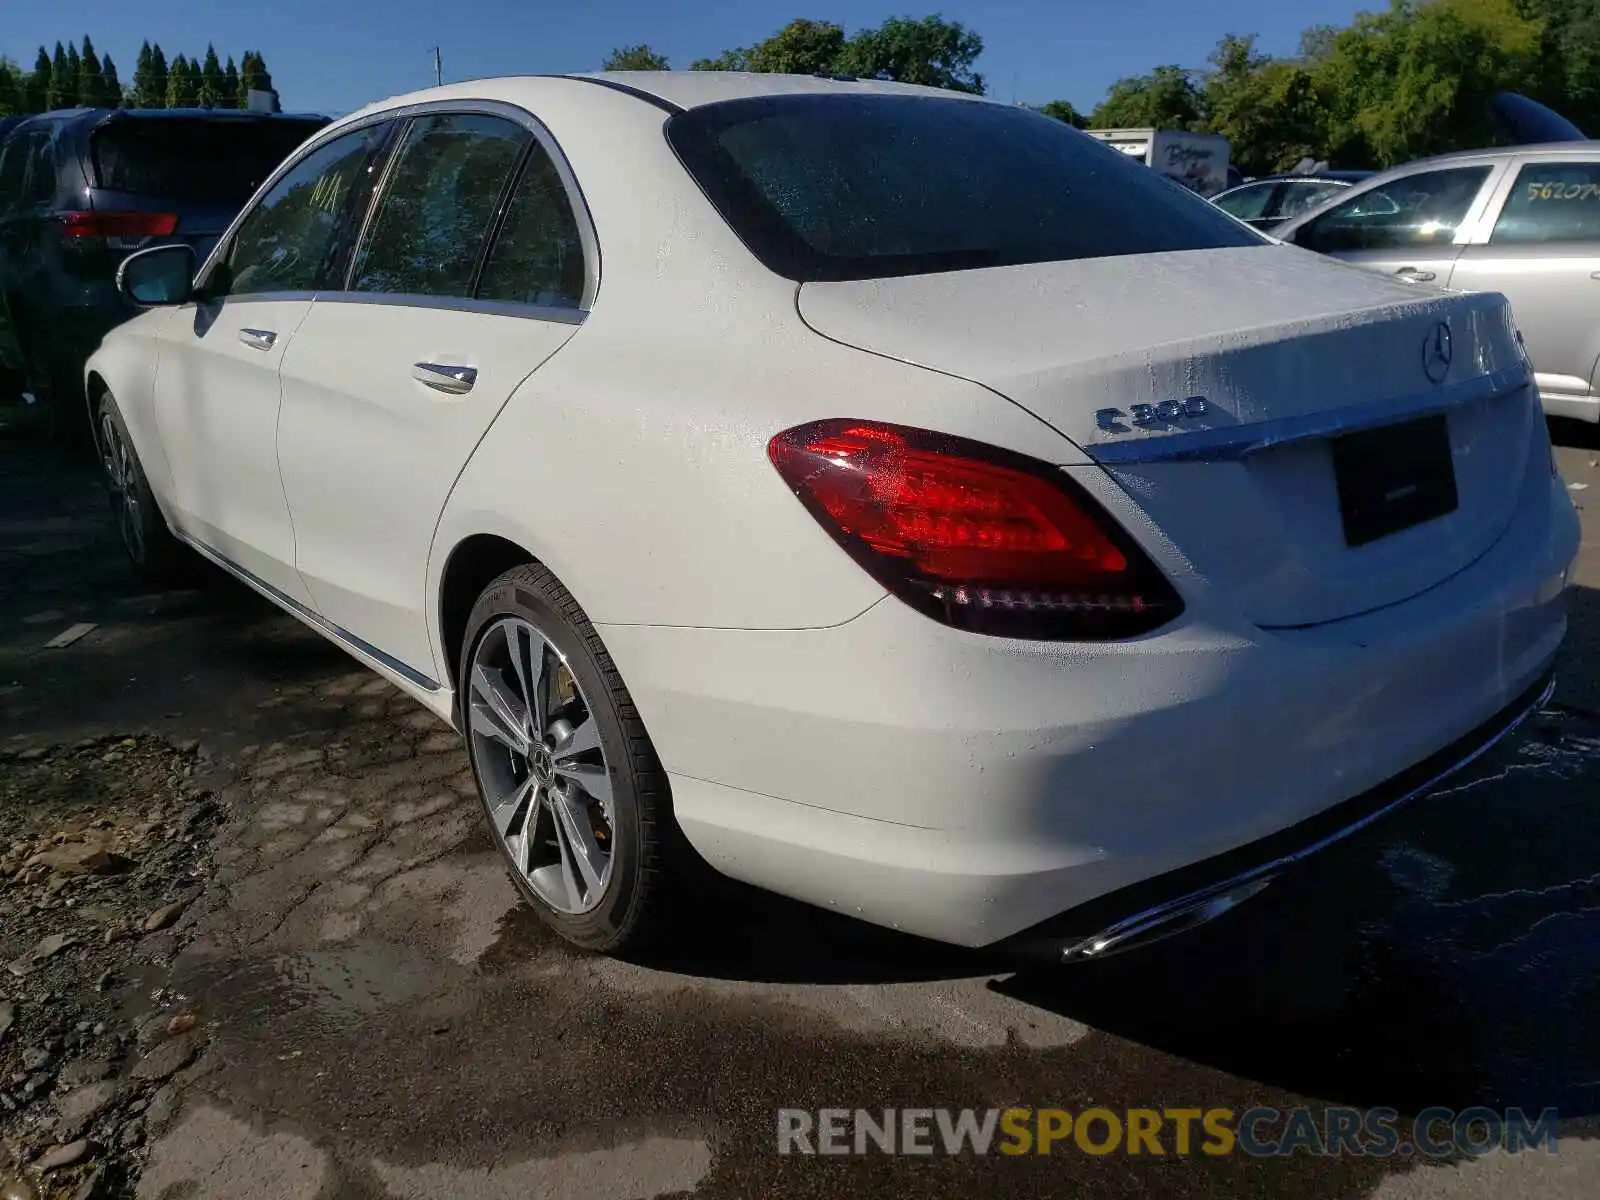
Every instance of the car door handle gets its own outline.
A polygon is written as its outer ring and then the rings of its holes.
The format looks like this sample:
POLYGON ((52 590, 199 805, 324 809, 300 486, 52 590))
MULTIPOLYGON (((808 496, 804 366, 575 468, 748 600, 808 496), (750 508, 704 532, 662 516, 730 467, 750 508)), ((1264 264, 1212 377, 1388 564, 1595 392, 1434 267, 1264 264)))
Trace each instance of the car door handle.
POLYGON ((1407 266, 1400 268, 1394 273, 1398 276, 1409 281, 1416 281, 1423 282, 1432 281, 1437 277, 1434 272, 1407 266))
POLYGON ((459 395, 469 392, 475 384, 478 373, 474 367, 424 362, 413 364, 412 377, 434 389, 448 394, 459 395))
POLYGON ((242 328, 237 332, 240 341, 251 348, 262 351, 269 351, 274 347, 277 335, 274 331, 248 328, 242 328))

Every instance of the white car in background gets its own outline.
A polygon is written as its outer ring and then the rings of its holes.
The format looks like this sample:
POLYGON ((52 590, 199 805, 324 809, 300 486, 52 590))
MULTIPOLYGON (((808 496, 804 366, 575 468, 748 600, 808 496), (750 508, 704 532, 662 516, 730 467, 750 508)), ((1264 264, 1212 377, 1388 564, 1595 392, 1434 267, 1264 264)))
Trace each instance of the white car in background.
POLYGON ((89 363, 87 380, 118 521, 136 565, 158 571, 189 545, 307 622, 462 730, 496 839, 523 894, 573 943, 614 951, 645 937, 678 862, 697 856, 729 876, 884 925, 964 945, 1048 946, 1069 960, 1133 946, 1227 910, 1296 859, 1430 785, 1496 740, 1545 695, 1565 626, 1562 594, 1578 534, 1506 305, 1498 296, 1428 294, 1271 241, 1065 125, 1003 103, 889 83, 764 75, 634 73, 473 81, 380 103, 321 130, 266 184, 199 270, 181 246, 129 257, 120 285, 150 310, 115 331, 89 363))

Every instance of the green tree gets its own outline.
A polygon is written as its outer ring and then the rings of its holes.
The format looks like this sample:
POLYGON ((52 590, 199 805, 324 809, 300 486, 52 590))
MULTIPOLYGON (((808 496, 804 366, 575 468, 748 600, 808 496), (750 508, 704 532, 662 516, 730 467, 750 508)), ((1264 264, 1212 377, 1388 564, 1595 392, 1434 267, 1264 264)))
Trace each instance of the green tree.
POLYGON ((25 112, 25 86, 26 78, 18 64, 8 58, 0 57, 0 116, 10 116, 25 112))
POLYGON ((845 44, 844 30, 838 24, 797 18, 771 37, 741 53, 745 55, 745 70, 761 72, 815 75, 835 72, 845 44))
POLYGON ((206 53, 201 70, 201 83, 198 95, 198 101, 202 107, 216 108, 222 106, 225 83, 222 67, 213 45, 208 44, 206 53))
POLYGON ((606 57, 602 63, 601 69, 605 71, 664 71, 670 69, 668 59, 647 45, 642 43, 613 49, 606 57))
POLYGON ((69 70, 69 61, 63 44, 57 41, 52 59, 46 106, 46 110, 54 110, 63 108, 73 103, 76 97, 76 73, 69 70))
POLYGON ((1088 128, 1088 118, 1082 114, 1067 100, 1054 100, 1034 109, 1041 114, 1061 121, 1075 128, 1088 128))
POLYGON ((168 71, 168 84, 165 107, 170 108, 185 108, 194 107, 198 100, 198 71, 191 80, 190 69, 191 65, 186 57, 180 53, 171 61, 168 71))
POLYGON ((240 65, 240 107, 247 107, 248 91, 255 90, 267 91, 274 88, 263 57, 259 51, 247 51, 242 57, 240 65))
POLYGON ((1537 83, 1542 45, 1540 25, 1518 13, 1512 0, 1398 0, 1385 13, 1361 15, 1333 38, 1330 50, 1312 67, 1317 94, 1327 116, 1326 140, 1329 152, 1338 158, 1388 166, 1432 153, 1491 144, 1494 133, 1487 110, 1489 97, 1498 90, 1526 90, 1537 83))
POLYGON ((105 83, 102 72, 102 63, 93 46, 92 39, 84 36, 78 76, 77 104, 82 107, 102 107, 105 103, 105 83))
POLYGON ((49 99, 52 93, 53 63, 50 55, 44 47, 40 45, 33 70, 30 74, 25 85, 25 102, 23 111, 33 113, 46 111, 49 106, 49 99))
POLYGON ((1289 169, 1305 157, 1317 157, 1326 143, 1326 121, 1312 72, 1302 63, 1270 58, 1257 53, 1255 36, 1229 35, 1220 40, 1210 58, 1212 69, 1204 80, 1202 96, 1207 126, 1230 139, 1230 160, 1248 174, 1262 174, 1289 169))
POLYGON ((744 48, 726 49, 715 58, 702 58, 691 62, 690 69, 698 71, 748 71, 748 49, 744 48))
POLYGON ((1539 24, 1536 79, 1529 83, 1528 94, 1559 110, 1592 137, 1600 130, 1600 0, 1517 0, 1517 14, 1539 24))
POLYGON ((240 108, 240 74, 231 54, 227 59, 224 71, 224 98, 221 106, 227 108, 240 108))
POLYGON ((76 45, 69 42, 66 47, 66 64, 67 78, 63 85, 63 101, 66 106, 77 105, 81 87, 82 62, 76 45))
POLYGON ((159 45, 146 42, 141 47, 133 79, 134 106, 142 108, 166 108, 169 82, 169 69, 164 52, 159 45))
POLYGON ((100 103, 107 107, 125 107, 124 89, 119 78, 116 66, 111 56, 107 54, 101 59, 101 76, 102 82, 100 103))
POLYGON ((920 19, 890 18, 877 28, 860 31, 845 44, 835 63, 839 72, 865 78, 887 79, 977 94, 987 90, 983 76, 972 69, 983 48, 982 36, 960 24, 934 15, 920 19))
POLYGON ((1145 75, 1121 79, 1113 84, 1105 100, 1090 114, 1090 128, 1151 128, 1206 131, 1205 99, 1194 73, 1174 65, 1164 65, 1145 75))

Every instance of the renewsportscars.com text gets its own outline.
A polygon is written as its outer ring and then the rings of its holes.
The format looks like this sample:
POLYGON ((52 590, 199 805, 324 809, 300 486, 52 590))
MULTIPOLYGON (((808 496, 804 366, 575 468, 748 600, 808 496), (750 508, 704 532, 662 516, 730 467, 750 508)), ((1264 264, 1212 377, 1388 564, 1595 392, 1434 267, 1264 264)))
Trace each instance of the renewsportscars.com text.
POLYGON ((1003 1109, 779 1109, 777 1115, 778 1154, 1018 1155, 1064 1153, 1166 1156, 1247 1154, 1254 1157, 1321 1156, 1446 1158, 1458 1155, 1479 1156, 1495 1151, 1557 1150, 1558 1114, 1551 1108, 1532 1116, 1519 1110, 1429 1108, 1418 1114, 1408 1129, 1395 1109, 1257 1107, 1240 1113, 1224 1108, 1137 1108, 1121 1110, 1012 1107, 1003 1109))

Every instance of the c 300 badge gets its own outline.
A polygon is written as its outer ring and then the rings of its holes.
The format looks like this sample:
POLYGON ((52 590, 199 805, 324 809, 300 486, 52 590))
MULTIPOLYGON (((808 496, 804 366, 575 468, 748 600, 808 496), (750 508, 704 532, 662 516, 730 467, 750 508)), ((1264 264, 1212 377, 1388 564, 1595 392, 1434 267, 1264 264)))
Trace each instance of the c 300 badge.
POLYGON ((1133 427, 1144 428, 1157 425, 1172 424, 1204 416, 1210 407, 1202 396, 1192 396, 1182 400, 1167 400, 1154 404, 1133 404, 1127 412, 1118 408, 1102 408, 1095 413, 1097 428, 1112 433, 1129 433, 1133 427))

